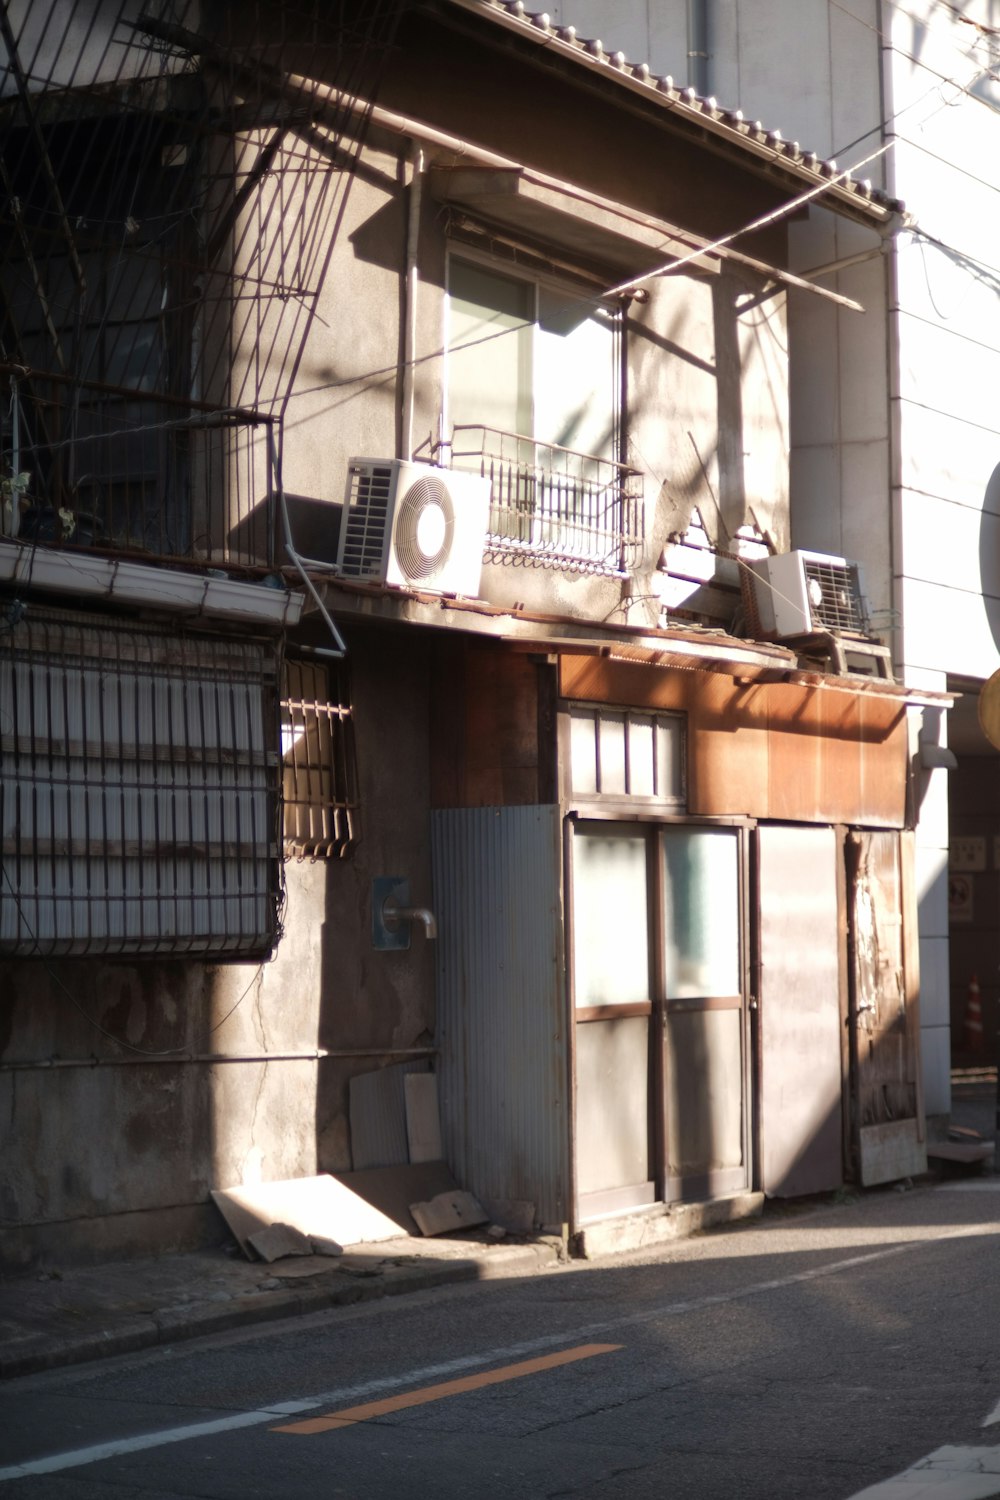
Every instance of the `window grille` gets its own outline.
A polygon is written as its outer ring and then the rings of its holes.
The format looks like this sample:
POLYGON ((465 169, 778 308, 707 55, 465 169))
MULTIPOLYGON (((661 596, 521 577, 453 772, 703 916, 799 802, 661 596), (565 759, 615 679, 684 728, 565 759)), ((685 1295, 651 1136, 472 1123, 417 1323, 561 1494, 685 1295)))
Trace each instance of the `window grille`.
POLYGON ((282 746, 284 765, 284 851, 286 857, 345 858, 352 856, 359 838, 359 801, 353 715, 344 670, 339 670, 331 688, 327 666, 291 658, 286 661, 284 695, 282 701, 282 746))
POLYGON ((32 609, 24 616, 15 603, 0 613, 0 824, 2 828, 2 895, 0 899, 0 952, 22 956, 81 955, 196 955, 235 959, 266 955, 277 937, 280 866, 277 859, 279 754, 275 647, 259 642, 176 634, 67 611, 32 609))

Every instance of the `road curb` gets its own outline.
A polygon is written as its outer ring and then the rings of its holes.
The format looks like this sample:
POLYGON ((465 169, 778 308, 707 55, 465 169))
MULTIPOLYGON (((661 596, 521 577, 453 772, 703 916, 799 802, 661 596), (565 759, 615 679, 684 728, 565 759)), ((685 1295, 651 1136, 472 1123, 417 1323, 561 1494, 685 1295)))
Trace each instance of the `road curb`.
POLYGON ((214 1334, 458 1283, 523 1274, 531 1275, 562 1258, 558 1241, 541 1241, 530 1244, 491 1247, 487 1253, 427 1264, 392 1265, 374 1275, 354 1276, 335 1268, 325 1275, 322 1286, 300 1286, 236 1295, 229 1300, 194 1300, 147 1314, 117 1318, 109 1326, 78 1334, 34 1334, 11 1341, 0 1351, 0 1379, 9 1379, 165 1346, 214 1334))

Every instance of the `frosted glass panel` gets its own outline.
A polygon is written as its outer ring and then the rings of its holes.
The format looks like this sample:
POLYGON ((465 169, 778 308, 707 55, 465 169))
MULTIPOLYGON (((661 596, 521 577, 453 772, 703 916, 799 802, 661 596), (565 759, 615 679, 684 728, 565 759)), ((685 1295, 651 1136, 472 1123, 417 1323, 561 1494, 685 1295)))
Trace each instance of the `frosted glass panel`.
POLYGON ((572 790, 580 794, 595 794, 597 790, 597 762, 596 747, 597 719, 593 712, 574 712, 570 715, 571 735, 570 749, 572 790))
POLYGON ((689 998, 736 995, 740 993, 740 935, 738 889, 738 835, 732 831, 680 828, 664 830, 665 920, 668 998, 689 998))
POLYGON ((640 796, 653 796, 655 792, 654 777, 654 731, 652 718, 633 716, 629 722, 629 746, 630 794, 640 796))
POLYGON ((624 715, 602 713, 599 718, 600 778, 600 791, 606 795, 624 795, 626 791, 626 755, 624 715))
POLYGON ((577 1135, 577 1184, 579 1192, 585 1193, 644 1183, 652 1177, 648 1089, 649 1067, 649 1019, 644 1015, 581 1024, 576 1027, 577 1135))
POLYGON ((573 849, 575 990, 577 1007, 646 1002, 649 998, 649 965, 647 932, 646 839, 642 834, 610 836, 585 833, 574 836, 573 849))
POLYGON ((654 797, 680 804, 684 799, 683 768, 684 721, 678 716, 665 716, 576 708, 570 711, 570 755, 572 792, 581 795, 654 797))
POLYGON ((682 800, 684 796, 683 723, 679 718, 657 718, 655 727, 657 779, 656 792, 659 797, 682 800))

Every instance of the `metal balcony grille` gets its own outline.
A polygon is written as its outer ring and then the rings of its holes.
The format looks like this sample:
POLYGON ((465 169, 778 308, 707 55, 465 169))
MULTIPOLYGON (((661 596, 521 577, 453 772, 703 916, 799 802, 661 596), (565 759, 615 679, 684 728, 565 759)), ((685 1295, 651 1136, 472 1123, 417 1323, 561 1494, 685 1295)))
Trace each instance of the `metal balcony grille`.
POLYGON ((195 955, 234 959, 264 956, 276 939, 280 868, 277 857, 279 755, 274 649, 256 642, 171 634, 71 612, 31 608, 25 615, 16 602, 7 605, 0 641, 0 825, 3 897, 0 901, 0 953, 25 957, 63 955, 195 955))
POLYGON ((519 562, 574 571, 623 576, 640 561, 644 539, 644 513, 641 472, 614 461, 539 442, 521 435, 464 423, 453 428, 451 441, 436 450, 437 461, 484 475, 491 481, 490 520, 486 554, 491 560, 519 562))
POLYGON ((325 665, 289 659, 286 663, 285 692, 282 701, 282 746, 284 765, 284 849, 286 857, 346 858, 353 854, 359 838, 359 799, 353 716, 346 683, 338 672, 338 681, 331 685, 325 665))

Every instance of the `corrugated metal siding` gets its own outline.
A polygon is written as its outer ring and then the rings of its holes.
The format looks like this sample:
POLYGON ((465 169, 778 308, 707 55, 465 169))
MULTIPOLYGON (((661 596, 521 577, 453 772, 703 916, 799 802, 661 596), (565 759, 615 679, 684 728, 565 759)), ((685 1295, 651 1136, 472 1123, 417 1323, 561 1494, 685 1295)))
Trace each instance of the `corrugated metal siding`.
POLYGON ((569 1195, 567 1127, 567 1049, 561 896, 561 818, 557 806, 449 810, 431 814, 435 905, 439 916, 438 967, 438 1019, 441 1116, 446 1155, 459 1181, 481 1198, 532 1200, 543 1224, 565 1222, 569 1195))

